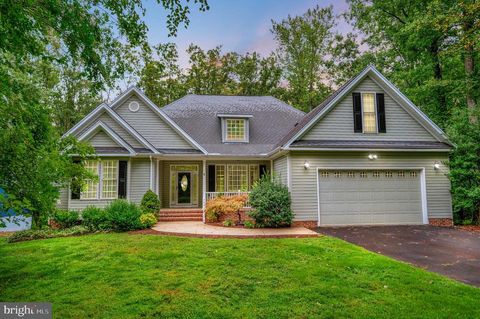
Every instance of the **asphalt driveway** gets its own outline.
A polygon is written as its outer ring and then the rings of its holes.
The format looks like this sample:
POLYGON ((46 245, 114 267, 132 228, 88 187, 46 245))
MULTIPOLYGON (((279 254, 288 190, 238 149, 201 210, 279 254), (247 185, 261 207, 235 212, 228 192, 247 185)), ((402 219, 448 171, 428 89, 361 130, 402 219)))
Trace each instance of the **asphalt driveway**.
POLYGON ((331 236, 337 237, 370 250, 417 266, 452 278, 466 283, 480 287, 480 233, 473 233, 461 230, 423 225, 425 226, 367 226, 345 227, 319 227, 317 232, 331 236))

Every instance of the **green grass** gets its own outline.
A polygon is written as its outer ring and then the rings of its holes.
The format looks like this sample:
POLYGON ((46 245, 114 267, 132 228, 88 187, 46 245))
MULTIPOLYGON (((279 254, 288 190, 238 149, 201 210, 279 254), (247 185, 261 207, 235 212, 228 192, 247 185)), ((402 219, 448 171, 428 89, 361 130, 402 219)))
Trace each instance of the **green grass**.
POLYGON ((102 234, 77 237, 52 239, 9 244, 0 238, 0 301, 48 301, 53 303, 54 318, 256 318, 310 318, 314 317, 335 318, 349 317, 372 318, 469 318, 480 317, 479 302, 480 290, 367 251, 337 239, 327 237, 303 239, 255 239, 250 240, 181 238, 146 235, 112 234, 102 234))

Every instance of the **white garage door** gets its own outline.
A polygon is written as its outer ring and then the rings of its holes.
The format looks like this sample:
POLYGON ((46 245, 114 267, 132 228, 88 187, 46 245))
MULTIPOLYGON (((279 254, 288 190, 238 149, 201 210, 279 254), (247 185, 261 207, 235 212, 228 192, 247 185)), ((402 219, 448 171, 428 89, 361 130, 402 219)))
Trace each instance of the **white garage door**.
POLYGON ((422 224, 422 210, 420 178, 420 171, 412 170, 380 170, 376 171, 356 170, 319 170, 319 186, 320 220, 321 225, 353 225, 388 224, 422 224))

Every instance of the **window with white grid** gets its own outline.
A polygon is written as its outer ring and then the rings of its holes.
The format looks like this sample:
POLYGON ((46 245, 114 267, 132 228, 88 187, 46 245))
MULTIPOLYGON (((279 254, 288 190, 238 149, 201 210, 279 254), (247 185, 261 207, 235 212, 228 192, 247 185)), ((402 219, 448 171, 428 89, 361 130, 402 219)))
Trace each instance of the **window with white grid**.
POLYGON ((380 176, 380 172, 378 171, 374 171, 372 175, 374 178, 379 178, 380 176))
POLYGON ((386 172, 385 175, 387 178, 392 178, 393 177, 393 173, 391 172, 386 172))
MULTIPOLYGON (((98 195, 98 188, 99 184, 98 180, 86 180, 81 192, 80 197, 82 199, 97 199, 98 195)), ((83 163, 85 164, 84 165, 85 169, 97 176, 98 176, 99 172, 99 161, 88 160, 83 163)))
POLYGON ((398 177, 403 177, 401 178, 405 177, 405 172, 403 171, 399 171, 398 173, 398 177))
POLYGON ((248 176, 249 172, 248 169, 248 165, 237 164, 233 165, 227 165, 227 192, 248 191, 248 176))
POLYGON ((375 93, 362 93, 362 100, 363 122, 363 133, 377 133, 377 123, 375 107, 375 93))
POLYGON ((324 178, 328 178, 329 176, 329 172, 325 171, 322 171, 321 173, 321 177, 324 178))
POLYGON ((249 187, 251 189, 256 181, 259 179, 259 165, 254 164, 249 166, 250 170, 250 174, 249 187))
POLYGON ((112 199, 117 198, 118 192, 118 161, 114 160, 106 160, 102 162, 102 188, 101 199, 112 199))
POLYGON ((226 141, 239 142, 245 141, 247 140, 246 135, 246 120, 244 119, 226 119, 226 130, 225 139, 226 141))
POLYGON ((417 172, 413 171, 410 172, 410 177, 415 178, 417 177, 417 172))
POLYGON ((336 178, 340 178, 341 176, 341 172, 340 171, 336 171, 335 173, 334 171, 334 177, 336 178))
POLYGON ((361 178, 367 178, 367 173, 365 172, 361 172, 360 175, 361 178))
POLYGON ((225 192, 225 165, 216 165, 216 184, 215 189, 216 187, 216 192, 225 192))
POLYGON ((347 175, 349 178, 354 178, 355 176, 355 172, 351 171, 349 171, 347 175))

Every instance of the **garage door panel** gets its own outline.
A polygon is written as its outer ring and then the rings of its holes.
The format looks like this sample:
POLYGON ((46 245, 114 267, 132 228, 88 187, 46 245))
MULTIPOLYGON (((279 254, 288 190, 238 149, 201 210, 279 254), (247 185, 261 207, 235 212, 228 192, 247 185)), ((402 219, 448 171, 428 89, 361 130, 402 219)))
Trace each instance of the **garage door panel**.
POLYGON ((324 172, 319 174, 320 221, 322 225, 384 224, 422 224, 420 180, 418 171, 383 171, 379 172, 365 171, 356 171, 349 175, 347 171, 328 171, 328 175, 324 172))

